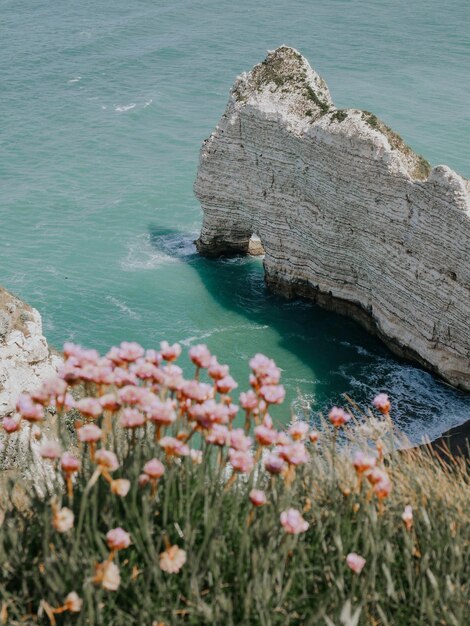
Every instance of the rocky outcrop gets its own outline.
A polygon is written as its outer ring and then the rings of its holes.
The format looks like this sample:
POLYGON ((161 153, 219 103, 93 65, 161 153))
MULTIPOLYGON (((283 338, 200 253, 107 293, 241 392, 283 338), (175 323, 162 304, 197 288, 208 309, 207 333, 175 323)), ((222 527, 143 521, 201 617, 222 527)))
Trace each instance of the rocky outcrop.
POLYGON ((61 361, 60 357, 52 354, 42 333, 42 321, 39 312, 0 287, 0 418, 12 412, 19 394, 24 391, 31 391, 37 388, 43 380, 54 376, 61 361))
POLYGON ((458 387, 470 390, 470 183, 444 165, 433 168, 405 144, 401 138, 371 113, 355 109, 337 110, 325 83, 296 50, 282 46, 234 83, 225 113, 211 136, 204 142, 194 189, 204 211, 203 227, 197 245, 201 254, 212 255, 248 252, 251 235, 258 235, 265 252, 264 262, 267 285, 288 296, 303 295, 323 306, 352 316, 375 332, 396 352, 419 362, 458 387))

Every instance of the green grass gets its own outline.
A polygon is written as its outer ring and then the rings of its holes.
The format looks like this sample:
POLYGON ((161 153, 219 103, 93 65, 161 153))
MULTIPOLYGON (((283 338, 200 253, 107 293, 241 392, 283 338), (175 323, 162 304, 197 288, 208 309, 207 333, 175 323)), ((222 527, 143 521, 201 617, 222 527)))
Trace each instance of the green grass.
POLYGON ((394 131, 375 115, 367 111, 362 111, 362 117, 373 129, 378 131, 386 136, 392 148, 398 150, 406 157, 413 161, 412 169, 411 173, 413 177, 419 180, 426 180, 430 173, 433 166, 423 157, 415 153, 405 142, 399 134, 394 131))
POLYGON ((332 120, 337 121, 340 123, 346 119, 348 115, 347 110, 337 109, 332 115, 332 120))
MULTIPOLYGON (((382 463, 394 486, 382 509, 365 479, 360 488, 351 460, 352 450, 375 445, 363 438, 364 425, 377 422, 370 412, 363 413, 350 406, 352 418, 338 448, 335 430, 324 421, 318 444, 307 444, 310 461, 297 467, 294 480, 268 474, 260 462, 251 473, 230 481, 226 450, 205 443, 203 431, 190 438, 190 445, 203 451, 203 462, 197 465, 188 458, 168 459, 156 441, 150 423, 135 437, 126 437, 115 422, 106 447, 115 449, 121 464, 112 476, 131 480, 131 489, 125 498, 113 494, 104 475, 94 483, 90 480, 96 468, 85 445, 77 451, 83 463, 73 489, 73 502, 69 501, 60 473, 51 462, 46 477, 42 464, 24 452, 21 463, 30 467, 34 480, 24 481, 21 490, 16 479, 9 479, 0 534, 0 605, 0 624, 50 624, 45 607, 60 607, 68 593, 75 590, 83 600, 81 612, 55 614, 56 624, 117 626, 165 624, 288 625, 461 625, 467 624, 470 587, 470 545, 469 476, 463 460, 448 467, 427 451, 395 452, 393 448, 389 420, 381 418, 382 440, 389 451, 382 463), (120 526, 130 533, 132 544, 113 557, 120 569, 121 583, 117 591, 107 591, 93 582, 96 564, 107 559, 109 552, 105 537, 108 530, 120 526), (144 463, 154 456, 160 458, 167 468, 155 494, 149 486, 141 487, 138 482, 144 463), (167 544, 178 545, 188 557, 179 574, 169 574, 159 568, 159 556, 167 544), (280 513, 290 507, 298 509, 309 524, 307 532, 297 535, 286 534, 279 521, 280 513), (75 519, 74 528, 62 534, 53 529, 51 504, 73 508, 75 519), (346 555, 354 551, 367 559, 361 574, 356 574, 346 566, 346 555), (269 503, 255 510, 247 495, 253 487, 264 490, 269 503), (413 506, 414 516, 412 531, 406 530, 401 518, 405 505, 413 506)), ((76 447, 76 440, 67 428, 60 428, 64 447, 76 447)), ((165 434, 189 429, 182 411, 176 425, 165 434)))

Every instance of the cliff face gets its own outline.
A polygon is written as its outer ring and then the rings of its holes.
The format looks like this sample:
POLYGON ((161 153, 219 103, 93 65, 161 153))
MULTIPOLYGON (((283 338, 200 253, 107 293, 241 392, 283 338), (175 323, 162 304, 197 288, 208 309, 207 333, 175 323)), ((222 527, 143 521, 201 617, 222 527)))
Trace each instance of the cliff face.
POLYGON ((267 285, 288 296, 303 295, 326 307, 352 316, 376 333, 397 353, 415 360, 463 389, 470 389, 470 183, 444 165, 433 168, 406 145, 401 138, 371 113, 353 109, 336 110, 326 85, 297 51, 282 46, 234 83, 224 115, 212 135, 204 142, 194 189, 205 213, 198 245, 199 252, 208 256, 248 252, 250 236, 258 235, 266 253, 264 262, 267 285))
POLYGON ((38 387, 43 380, 54 376, 61 361, 60 357, 52 355, 42 332, 42 323, 40 315, 37 311, 0 287, 0 418, 13 411, 19 394, 24 391, 31 391, 38 387))

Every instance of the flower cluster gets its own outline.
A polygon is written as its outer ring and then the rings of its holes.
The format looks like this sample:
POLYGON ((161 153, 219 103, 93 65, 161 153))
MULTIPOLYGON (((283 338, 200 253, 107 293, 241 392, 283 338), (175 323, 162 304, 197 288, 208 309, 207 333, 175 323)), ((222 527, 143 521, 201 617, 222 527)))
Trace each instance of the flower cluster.
MULTIPOLYGON (((36 427, 45 421, 48 407, 56 407, 60 440, 43 440, 39 450, 44 462, 51 464, 64 485, 69 506, 61 506, 62 495, 57 493, 51 503, 51 524, 57 533, 70 534, 75 527, 74 496, 79 473, 85 472, 87 493, 100 481, 113 497, 126 498, 131 491, 152 499, 158 499, 160 482, 165 481, 169 468, 197 465, 215 458, 227 492, 241 475, 252 487, 248 495, 250 505, 248 527, 262 509, 275 510, 280 530, 289 535, 301 535, 309 530, 309 522, 301 515, 309 508, 297 509, 274 501, 267 487, 279 483, 284 491, 288 491, 321 442, 319 432, 304 421, 295 419, 287 430, 276 428, 270 413, 272 406, 282 404, 286 391, 280 382, 281 373, 274 361, 258 353, 250 361, 250 389, 233 396, 238 386, 226 364, 221 364, 205 345, 195 345, 189 351, 189 357, 195 367, 195 377, 188 379, 177 363, 182 347, 162 342, 159 350, 146 350, 137 343, 124 342, 102 357, 96 352, 67 342, 64 347, 64 363, 57 378, 45 382, 35 393, 21 395, 17 403, 17 416, 3 419, 3 429, 9 437, 25 426, 36 427), (75 421, 76 438, 71 442, 64 437, 63 416, 72 409, 80 416, 75 421), (124 470, 123 456, 140 459, 138 471, 132 476, 124 470), (244 427, 236 427, 237 416, 244 411, 244 427), (143 458, 133 452, 138 450, 152 451, 143 458)), ((130 533, 118 527, 107 532, 104 540, 109 549, 108 559, 95 563, 92 583, 108 591, 116 591, 120 586, 122 574, 117 553, 133 547, 130 533)), ((352 461, 360 490, 364 476, 381 505, 392 489, 382 457, 358 451, 352 461)), ((162 572, 177 574, 188 560, 186 550, 170 543, 165 530, 163 537, 166 548, 158 557, 162 572)), ((338 430, 348 424, 352 416, 343 408, 333 407, 329 415, 334 442, 338 430)), ((80 612, 81 599, 73 591, 56 610, 47 605, 50 615, 64 611, 80 612)), ((374 400, 374 406, 384 415, 389 415, 390 401, 382 394, 374 400)), ((346 564, 358 574, 364 566, 365 560, 351 553, 346 564)), ((407 508, 402 517, 407 529, 411 529, 412 517, 411 508, 407 508)))

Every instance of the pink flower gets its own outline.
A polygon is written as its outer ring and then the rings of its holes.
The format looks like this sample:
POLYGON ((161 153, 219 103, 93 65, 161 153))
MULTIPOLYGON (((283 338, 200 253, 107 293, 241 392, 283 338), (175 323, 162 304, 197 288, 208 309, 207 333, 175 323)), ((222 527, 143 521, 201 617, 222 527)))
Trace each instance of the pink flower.
POLYGON ((218 391, 222 394, 227 394, 234 390, 238 385, 234 379, 229 375, 221 379, 217 380, 216 386, 218 391))
POLYGON ((273 429, 273 421, 271 417, 268 413, 265 413, 265 414, 262 421, 262 425, 266 427, 266 428, 273 429))
POLYGON ((67 390, 67 383, 59 377, 55 377, 46 381, 43 385, 51 397, 55 397, 60 396, 65 394, 67 390))
POLYGON ((277 441, 276 442, 276 446, 278 447, 291 445, 292 444, 292 440, 290 438, 284 431, 278 433, 277 441))
POLYGON ((262 490, 252 489, 249 494, 249 498, 254 507, 259 507, 264 505, 267 503, 267 499, 265 494, 262 490))
POLYGON ((276 430, 267 427, 263 425, 259 425, 254 428, 255 437, 258 443, 263 446, 269 446, 275 444, 278 438, 278 434, 276 430))
POLYGON ((107 393, 99 398, 99 401, 103 409, 111 411, 115 411, 120 408, 121 404, 117 397, 116 397, 114 393, 107 393))
POLYGON ((66 358, 74 357, 78 359, 80 356, 82 352, 82 347, 77 344, 75 344, 71 342, 65 342, 63 348, 63 353, 66 358))
POLYGON ((97 399, 89 397, 78 400, 76 404, 76 408, 85 416, 90 418, 95 419, 101 415, 103 411, 103 407, 97 399))
POLYGON ((284 401, 285 395, 285 388, 281 385, 263 385, 260 390, 260 394, 267 404, 280 404, 284 401))
POLYGON ((119 462, 115 453, 111 451, 100 448, 95 454, 95 461, 98 465, 107 470, 112 472, 119 468, 119 462))
POLYGON ((211 444, 221 446, 229 445, 230 439, 230 435, 229 431, 227 427, 219 424, 214 424, 212 428, 206 437, 206 441, 211 444))
POLYGON ((256 375, 261 375, 275 362, 270 359, 261 353, 257 353, 249 362, 249 365, 256 375))
POLYGON ((44 416, 44 410, 42 406, 33 402, 31 398, 28 394, 21 394, 18 399, 16 406, 16 408, 22 418, 30 422, 34 422, 43 420, 44 416))
POLYGON ((42 458, 46 459, 50 459, 52 460, 56 459, 60 456, 62 451, 61 447, 59 443, 55 441, 50 440, 44 442, 41 446, 39 451, 42 458))
POLYGON ((288 464, 293 465, 297 465, 306 463, 308 461, 309 457, 304 445, 305 444, 299 443, 292 443, 292 444, 278 447, 278 453, 281 458, 285 460, 288 464))
POLYGON ((120 402, 127 404, 132 405, 138 404, 144 401, 148 396, 148 389, 140 387, 133 385, 126 385, 120 389, 118 393, 120 402))
POLYGON ((152 349, 148 349, 145 354, 145 360, 150 363, 158 366, 161 362, 162 361, 162 357, 156 350, 152 349))
POLYGON ((234 449, 238 451, 248 451, 252 443, 252 438, 245 436, 243 429, 233 429, 230 433, 230 446, 234 449))
POLYGON ((82 610, 83 601, 74 590, 68 594, 65 598, 64 604, 64 608, 68 611, 74 613, 78 613, 82 610))
POLYGON ((168 456, 175 456, 180 457, 189 455, 189 447, 185 444, 176 438, 172 437, 164 437, 159 440, 159 444, 165 451, 168 456))
POLYGON ((211 363, 211 355, 206 345, 202 344, 194 346, 189 349, 189 356, 192 362, 199 368, 203 368, 205 369, 209 367, 211 363))
POLYGON ((280 518, 281 523, 285 531, 290 534, 299 534, 307 531, 309 527, 308 522, 304 519, 299 511, 291 508, 281 513, 280 518))
POLYGON ((144 465, 143 471, 148 477, 152 479, 157 480, 161 478, 165 472, 165 468, 163 464, 157 458, 153 458, 144 465))
POLYGON ((171 347, 167 341, 162 341, 160 344, 160 351, 163 359, 169 362, 176 360, 180 356, 181 352, 181 347, 178 343, 174 343, 171 347))
POLYGON ((181 387, 181 392, 188 398, 197 402, 201 403, 211 398, 213 394, 213 390, 212 386, 206 383, 199 383, 197 380, 185 381, 181 387))
POLYGON ((295 421, 290 427, 288 431, 289 436, 295 441, 299 441, 304 440, 308 432, 309 428, 307 423, 302 421, 295 421))
POLYGON ((63 472, 67 474, 77 472, 80 468, 80 462, 74 455, 69 452, 64 452, 61 458, 61 468, 63 472))
POLYGON ((215 380, 219 380, 225 378, 229 373, 229 365, 223 365, 219 364, 215 356, 211 358, 210 365, 208 371, 210 377, 215 380))
POLYGON ((11 434, 14 432, 18 431, 20 428, 20 422, 17 420, 13 418, 9 417, 4 417, 2 421, 2 426, 6 433, 11 434))
POLYGON ((121 368, 117 367, 113 372, 113 383, 118 387, 122 387, 125 385, 137 385, 137 379, 135 375, 131 372, 126 369, 121 368))
POLYGON ((83 364, 90 364, 94 365, 99 362, 100 356, 97 350, 93 349, 82 349, 81 354, 78 360, 83 364))
POLYGON ((33 391, 30 395, 34 401, 46 406, 58 396, 65 394, 67 387, 67 383, 63 380, 59 378, 56 378, 45 381, 38 390, 33 391))
POLYGON ((239 408, 238 405, 236 405, 232 403, 226 405, 228 413, 229 420, 233 420, 236 416, 239 408))
POLYGON ((144 473, 142 474, 140 474, 138 478, 138 483, 140 487, 144 487, 150 480, 150 476, 144 473))
POLYGON ((276 454, 271 454, 265 459, 264 463, 265 469, 272 474, 279 474, 286 468, 286 464, 282 458, 276 454))
POLYGON ((190 449, 190 457, 193 463, 197 465, 201 465, 203 458, 203 454, 201 450, 190 449))
POLYGON ((69 361, 76 365, 80 367, 84 366, 86 364, 94 365, 98 362, 99 358, 99 353, 95 350, 85 350, 80 346, 69 342, 64 345, 64 355, 67 362, 69 361))
POLYGON ((55 400, 50 400, 57 408, 60 411, 64 409, 68 411, 75 407, 76 403, 72 395, 68 392, 63 395, 57 396, 55 400))
POLYGON ((73 528, 74 522, 74 514, 71 510, 66 507, 62 507, 64 508, 59 509, 54 512, 53 519, 52 523, 57 532, 64 533, 68 531, 73 528))
POLYGON ((319 439, 319 432, 315 430, 312 430, 309 434, 309 438, 311 443, 317 443, 319 439))
POLYGON ((253 456, 248 452, 231 449, 229 451, 229 459, 233 469, 235 472, 246 473, 251 472, 254 466, 254 461, 253 456))
POLYGON ((145 351, 138 343, 134 342, 122 342, 119 348, 119 352, 121 359, 127 362, 134 362, 139 358, 143 357, 145 351))
POLYGON ((186 552, 178 547, 177 545, 173 545, 159 555, 159 562, 160 568, 164 571, 168 573, 178 573, 185 563, 186 561, 186 552))
POLYGON ((114 364, 107 359, 100 359, 100 360, 96 369, 94 380, 96 384, 103 385, 109 385, 113 383, 114 379, 114 364))
POLYGON ((141 412, 136 409, 129 408, 125 408, 122 412, 120 419, 120 423, 123 428, 132 429, 144 426, 146 421, 144 416, 141 412))
POLYGON ((59 368, 59 375, 68 383, 72 385, 80 381, 81 379, 81 369, 75 364, 70 362, 66 362, 63 366, 59 368))
POLYGON ((392 488, 391 483, 387 475, 387 477, 375 483, 373 487, 373 490, 378 499, 381 500, 389 496, 391 492, 392 488))
POLYGON ((258 380, 265 384, 271 385, 275 385, 279 382, 280 376, 280 371, 273 360, 263 355, 258 353, 250 360, 249 364, 255 375, 258 380))
POLYGON ((335 428, 338 428, 345 425, 350 419, 350 416, 344 409, 334 406, 330 411, 328 416, 330 421, 335 428))
POLYGON ((228 424, 230 417, 230 408, 226 405, 218 403, 211 399, 206 401, 201 404, 192 406, 189 411, 191 418, 198 422, 199 425, 203 428, 211 428, 213 424, 228 424))
POLYGON ((118 566, 112 561, 108 560, 97 565, 96 564, 95 575, 92 580, 94 584, 100 584, 105 589, 111 591, 115 591, 119 588, 121 579, 120 578, 120 574, 118 566))
POLYGON ((82 381, 93 382, 97 384, 107 384, 111 382, 111 370, 107 367, 102 369, 100 366, 96 365, 88 364, 84 364, 81 369, 79 374, 82 381))
POLYGON ((375 467, 366 473, 367 480, 373 485, 374 485, 380 482, 389 480, 386 472, 379 468, 375 467))
POLYGON ((348 566, 351 570, 357 574, 360 574, 365 565, 366 561, 363 557, 355 553, 349 553, 346 558, 346 562, 348 566))
POLYGON ((281 373, 279 368, 275 365, 272 365, 266 372, 262 377, 263 383, 269 385, 274 385, 278 384, 280 379, 281 373))
POLYGON ((258 407, 258 398, 254 391, 250 390, 247 392, 242 392, 240 395, 240 404, 244 410, 252 410, 258 407))
POLYGON ((376 458, 372 456, 367 455, 360 451, 355 453, 353 460, 353 465, 359 475, 360 474, 370 470, 374 468, 376 464, 376 458))
POLYGON ((131 542, 129 533, 125 531, 120 527, 110 530, 106 535, 106 539, 109 549, 113 551, 116 551, 128 548, 131 542))
POLYGON ((161 382, 163 379, 163 373, 158 367, 151 363, 144 361, 138 362, 132 367, 132 371, 136 376, 142 380, 152 380, 156 382, 161 382))
POLYGON ((131 485, 130 481, 126 479, 118 479, 112 480, 110 485, 112 493, 121 497, 125 497, 128 493, 130 489, 131 485))
POLYGON ((115 364, 115 365, 120 366, 124 365, 124 361, 122 357, 121 352, 119 348, 113 345, 106 355, 106 358, 115 364))
POLYGON ((146 414, 149 420, 154 422, 159 425, 168 426, 176 421, 176 416, 173 401, 169 399, 162 401, 155 397, 150 404, 145 407, 146 414))
POLYGON ((100 356, 96 350, 92 349, 84 349, 79 346, 76 346, 77 350, 74 357, 78 363, 82 367, 87 364, 91 365, 95 365, 98 363, 100 356))
POLYGON ((103 435, 102 431, 99 427, 94 424, 86 424, 78 430, 78 436, 79 440, 83 443, 95 443, 101 439, 103 435))
POLYGON ((180 390, 184 382, 182 375, 182 370, 177 366, 170 363, 162 368, 164 376, 164 383, 166 387, 173 391, 180 390))
POLYGON ((413 523, 413 510, 411 506, 412 505, 406 505, 404 511, 401 516, 407 530, 410 531, 413 523))
POLYGON ((391 408, 391 404, 388 395, 383 393, 377 395, 374 399, 372 403, 375 408, 385 415, 389 413, 391 408))

